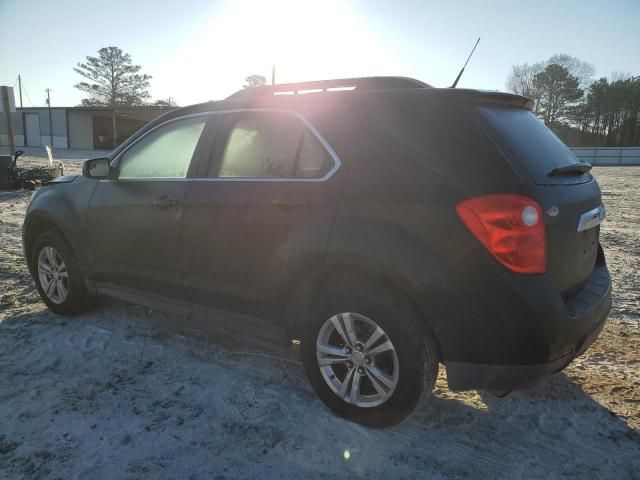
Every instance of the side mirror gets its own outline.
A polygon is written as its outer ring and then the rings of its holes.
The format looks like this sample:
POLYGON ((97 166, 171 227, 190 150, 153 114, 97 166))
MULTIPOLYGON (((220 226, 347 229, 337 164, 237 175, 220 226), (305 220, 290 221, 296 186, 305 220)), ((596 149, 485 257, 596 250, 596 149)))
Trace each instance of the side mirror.
POLYGON ((95 159, 90 159, 84 162, 82 170, 82 173, 85 177, 98 179, 103 178, 108 178, 112 175, 112 170, 110 166, 110 160, 107 158, 99 158, 95 159))

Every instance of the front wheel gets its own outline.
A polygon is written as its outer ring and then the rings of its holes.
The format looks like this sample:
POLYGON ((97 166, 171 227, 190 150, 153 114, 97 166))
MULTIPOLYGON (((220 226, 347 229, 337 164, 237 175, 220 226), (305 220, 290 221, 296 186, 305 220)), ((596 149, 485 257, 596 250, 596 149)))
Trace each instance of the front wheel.
POLYGON ((317 394, 329 408, 342 417, 368 426, 381 427, 397 424, 411 414, 419 403, 432 392, 438 372, 437 345, 421 323, 412 308, 395 295, 361 287, 348 288, 341 286, 330 299, 325 297, 324 307, 318 309, 319 314, 312 320, 303 337, 302 346, 303 362, 312 386, 317 394))
POLYGON ((31 255, 31 271, 40 297, 50 310, 56 313, 65 315, 78 313, 88 308, 88 295, 85 288, 83 276, 75 256, 69 244, 59 232, 51 230, 43 233, 36 240, 31 255))

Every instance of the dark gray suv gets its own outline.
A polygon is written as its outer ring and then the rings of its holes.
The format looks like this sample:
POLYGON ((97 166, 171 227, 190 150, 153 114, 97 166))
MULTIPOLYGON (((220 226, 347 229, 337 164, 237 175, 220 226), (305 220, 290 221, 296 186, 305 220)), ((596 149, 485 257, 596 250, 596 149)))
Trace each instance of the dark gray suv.
POLYGON ((286 341, 297 339, 311 384, 322 400, 339 415, 369 425, 390 425, 404 419, 433 389, 440 362, 446 366, 449 386, 454 389, 488 388, 502 393, 529 385, 567 365, 593 342, 602 328, 611 305, 611 282, 598 236, 604 210, 597 181, 556 136, 529 112, 527 98, 508 94, 431 87, 417 80, 395 77, 374 77, 244 89, 223 101, 176 109, 149 123, 106 158, 86 161, 82 176, 60 178, 36 192, 28 208, 23 231, 25 255, 42 300, 56 313, 69 314, 85 310, 92 295, 109 295, 196 319, 220 322, 227 328, 286 341))

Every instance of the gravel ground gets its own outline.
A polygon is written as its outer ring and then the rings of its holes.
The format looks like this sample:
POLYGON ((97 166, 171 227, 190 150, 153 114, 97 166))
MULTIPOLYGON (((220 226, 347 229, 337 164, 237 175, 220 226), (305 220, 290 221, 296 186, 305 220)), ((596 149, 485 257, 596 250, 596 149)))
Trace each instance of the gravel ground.
MULTIPOLYGON (((449 392, 442 373, 433 402, 402 425, 375 431, 336 418, 316 398, 309 387, 296 351, 256 344, 251 341, 198 331, 165 315, 122 302, 107 302, 94 312, 70 318, 55 316, 40 302, 23 261, 20 231, 30 192, 0 192, 0 478, 21 479, 55 478, 252 479, 275 478, 595 478, 640 479, 640 167, 595 168, 609 216, 602 229, 602 240, 614 280, 615 295, 610 321, 598 341, 566 370, 533 389, 497 399, 482 392, 449 392)), ((56 156, 64 161, 66 173, 79 173, 82 159, 100 156, 100 152, 58 151, 56 156)), ((41 165, 43 155, 39 149, 29 149, 22 165, 41 165)))

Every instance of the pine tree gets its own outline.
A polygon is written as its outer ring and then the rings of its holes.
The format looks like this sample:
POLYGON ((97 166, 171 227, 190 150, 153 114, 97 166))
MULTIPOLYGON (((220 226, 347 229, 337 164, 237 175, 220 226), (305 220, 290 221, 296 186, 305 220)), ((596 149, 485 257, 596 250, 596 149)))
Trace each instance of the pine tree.
POLYGON ((141 66, 132 64, 130 53, 124 53, 119 47, 103 47, 98 52, 98 57, 87 56, 87 62, 78 64, 73 70, 91 82, 80 82, 74 86, 80 90, 90 94, 90 98, 82 99, 82 105, 89 106, 111 106, 122 105, 127 106, 143 104, 150 96, 148 92, 150 75, 139 73, 141 66))

